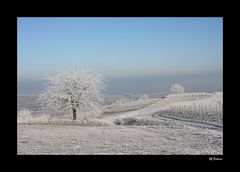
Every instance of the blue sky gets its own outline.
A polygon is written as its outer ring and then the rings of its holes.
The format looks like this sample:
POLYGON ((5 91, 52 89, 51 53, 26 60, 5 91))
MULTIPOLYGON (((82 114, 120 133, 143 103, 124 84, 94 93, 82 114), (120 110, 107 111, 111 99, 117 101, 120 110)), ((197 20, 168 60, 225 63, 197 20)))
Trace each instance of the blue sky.
POLYGON ((87 68, 98 71, 111 76, 124 76, 155 75, 215 72, 222 70, 222 18, 18 18, 18 67, 19 77, 28 78, 40 77, 46 72, 56 71, 57 68, 66 67, 72 67, 76 68, 81 67, 87 68))
POLYGON ((17 19, 17 49, 18 71, 18 81, 28 80, 26 81, 38 80, 46 75, 56 72, 60 68, 87 68, 94 71, 102 73, 107 77, 138 77, 161 76, 212 74, 221 74, 223 69, 223 22, 222 18, 167 18, 155 17, 151 18, 147 17, 143 18, 93 18, 89 17, 83 18, 26 18, 25 17, 17 19))

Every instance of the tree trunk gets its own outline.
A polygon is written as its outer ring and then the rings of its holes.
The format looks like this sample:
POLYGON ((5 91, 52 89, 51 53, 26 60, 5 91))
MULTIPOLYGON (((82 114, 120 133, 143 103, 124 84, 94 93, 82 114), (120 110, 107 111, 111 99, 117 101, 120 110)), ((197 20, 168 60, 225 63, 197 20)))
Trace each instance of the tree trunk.
POLYGON ((74 108, 72 108, 73 114, 73 120, 76 120, 77 116, 76 118, 76 109, 74 108))

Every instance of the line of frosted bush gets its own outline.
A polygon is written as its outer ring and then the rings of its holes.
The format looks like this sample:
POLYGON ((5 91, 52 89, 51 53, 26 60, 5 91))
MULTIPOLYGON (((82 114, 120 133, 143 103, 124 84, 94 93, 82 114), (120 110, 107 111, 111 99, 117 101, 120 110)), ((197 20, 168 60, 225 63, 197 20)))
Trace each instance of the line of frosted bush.
POLYGON ((185 118, 197 119, 207 121, 212 121, 220 123, 222 122, 223 108, 223 98, 222 93, 215 93, 213 96, 208 98, 195 100, 193 101, 187 101, 183 102, 173 103, 170 105, 170 115, 172 115, 185 118))
POLYGON ((47 115, 43 115, 33 116, 31 111, 28 109, 23 109, 18 112, 17 122, 18 124, 39 125, 71 125, 90 126, 106 126, 110 124, 108 123, 97 119, 85 118, 87 117, 82 117, 76 120, 67 119, 63 119, 51 118, 47 115))
POLYGON ((185 99, 189 98, 190 99, 196 99, 210 97, 214 95, 215 94, 209 93, 183 93, 181 94, 170 94, 166 96, 167 98, 174 99, 185 99))

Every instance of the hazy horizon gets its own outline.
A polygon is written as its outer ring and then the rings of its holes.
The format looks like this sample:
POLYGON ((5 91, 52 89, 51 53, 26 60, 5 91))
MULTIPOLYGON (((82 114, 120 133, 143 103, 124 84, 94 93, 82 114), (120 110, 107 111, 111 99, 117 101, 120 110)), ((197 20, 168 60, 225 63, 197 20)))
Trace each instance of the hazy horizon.
MULTIPOLYGON (((113 95, 136 94, 161 93, 168 92, 171 85, 177 83, 181 84, 185 89, 186 92, 212 92, 223 91, 223 80, 221 74, 214 73, 214 74, 191 75, 185 76, 162 76, 140 77, 118 77, 106 78, 107 82, 107 87, 105 92, 103 92, 107 95, 113 95)), ((18 81, 18 95, 33 94, 39 94, 43 90, 45 81, 43 80, 31 80, 27 81, 18 81)))

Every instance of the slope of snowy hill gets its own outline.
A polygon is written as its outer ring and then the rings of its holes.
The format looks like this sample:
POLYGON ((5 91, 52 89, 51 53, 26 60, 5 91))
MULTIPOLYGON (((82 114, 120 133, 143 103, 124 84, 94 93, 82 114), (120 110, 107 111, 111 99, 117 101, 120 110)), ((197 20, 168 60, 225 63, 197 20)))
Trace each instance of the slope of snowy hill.
MULTIPOLYGON (((81 117, 76 121, 72 121, 71 115, 67 114, 63 116, 53 117, 43 115, 37 116, 33 114, 37 112, 26 109, 19 111, 18 120, 18 154, 149 154, 170 155, 174 154, 199 155, 223 155, 223 139, 222 126, 213 124, 211 119, 217 119, 222 122, 222 92, 216 93, 192 93, 176 94, 155 98, 144 96, 144 99, 141 98, 129 99, 125 97, 118 98, 106 104, 98 115, 94 117, 90 116, 81 117), (213 118, 198 118, 212 111, 219 113, 211 114, 213 118), (205 108, 202 112, 201 108, 205 108)), ((30 96, 28 100, 33 100, 30 96)), ((32 103, 29 107, 33 107, 32 103)))

